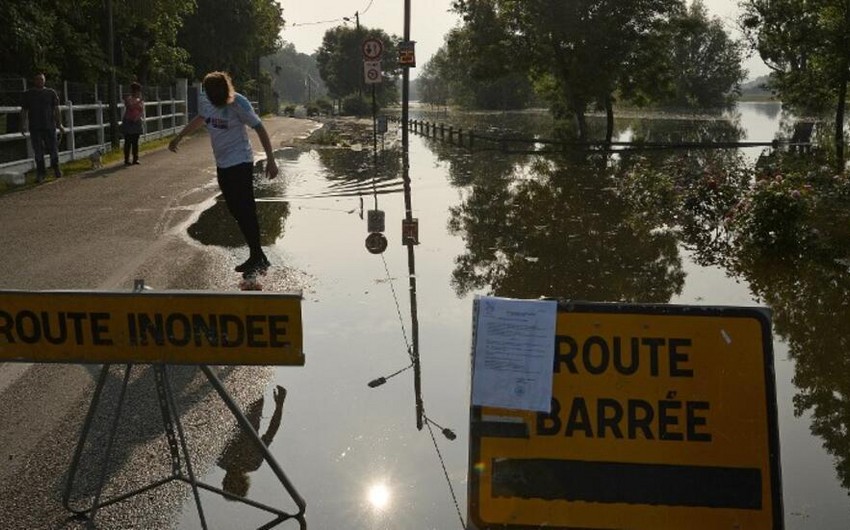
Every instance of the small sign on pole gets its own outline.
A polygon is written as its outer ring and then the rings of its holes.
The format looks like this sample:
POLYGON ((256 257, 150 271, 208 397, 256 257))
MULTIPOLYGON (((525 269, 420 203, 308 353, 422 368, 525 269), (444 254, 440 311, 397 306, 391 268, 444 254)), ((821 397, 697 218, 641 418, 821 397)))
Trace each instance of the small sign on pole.
POLYGON ((382 78, 381 61, 364 61, 364 68, 365 84, 379 84, 382 82, 382 78))
POLYGON ((398 48, 399 57, 398 62, 401 67, 416 67, 415 48, 415 41, 407 41, 399 43, 398 48))

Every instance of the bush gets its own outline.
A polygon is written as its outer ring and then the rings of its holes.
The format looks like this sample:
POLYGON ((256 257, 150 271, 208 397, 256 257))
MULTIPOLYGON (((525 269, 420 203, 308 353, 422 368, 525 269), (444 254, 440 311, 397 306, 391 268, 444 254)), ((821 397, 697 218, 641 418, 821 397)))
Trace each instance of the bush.
POLYGON ((342 113, 345 115, 362 116, 371 115, 371 103, 361 96, 354 94, 344 97, 342 104, 342 113))
POLYGON ((326 115, 332 115, 334 106, 332 102, 325 98, 320 98, 315 101, 314 105, 318 108, 318 112, 326 115))
POLYGON ((295 111, 296 109, 295 105, 286 105, 284 108, 284 115, 287 116, 291 117, 295 115, 295 111))

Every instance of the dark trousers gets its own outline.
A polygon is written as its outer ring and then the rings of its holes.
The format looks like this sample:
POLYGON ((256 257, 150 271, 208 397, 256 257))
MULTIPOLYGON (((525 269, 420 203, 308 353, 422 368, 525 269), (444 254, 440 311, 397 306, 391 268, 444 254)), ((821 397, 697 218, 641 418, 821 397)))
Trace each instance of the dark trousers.
POLYGON ((55 129, 34 129, 30 131, 30 139, 34 154, 34 158, 38 177, 43 177, 46 173, 44 159, 46 152, 50 157, 50 162, 54 172, 58 174, 59 170, 58 143, 55 129))
POLYGON ((132 149, 133 161, 138 161, 138 156, 139 142, 140 134, 124 134, 124 156, 125 162, 129 162, 130 158, 130 153, 132 149))
POLYGON ((228 209, 231 215, 235 218, 249 248, 252 257, 261 256, 263 253, 260 242, 260 231, 253 186, 253 164, 245 163, 225 168, 217 167, 217 179, 228 209))

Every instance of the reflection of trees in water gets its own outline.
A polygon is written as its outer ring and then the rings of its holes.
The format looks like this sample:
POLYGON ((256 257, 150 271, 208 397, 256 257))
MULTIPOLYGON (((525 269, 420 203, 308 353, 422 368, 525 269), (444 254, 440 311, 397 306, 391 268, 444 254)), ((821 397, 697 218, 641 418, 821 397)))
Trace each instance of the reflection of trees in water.
POLYGON ((777 101, 778 102, 750 103, 747 107, 753 109, 756 113, 766 117, 771 120, 775 120, 782 111, 782 103, 777 101))
MULTIPOLYGON (((843 487, 850 488, 850 331, 846 325, 850 320, 850 281, 847 264, 837 264, 833 259, 814 260, 807 256, 790 254, 782 257, 764 254, 754 255, 738 255, 735 272, 749 282, 754 293, 773 309, 774 330, 787 341, 791 358, 796 362, 793 382, 798 391, 794 398, 794 413, 799 416, 810 410, 812 414, 811 432, 823 439, 826 450, 834 456, 837 473, 843 487)), ((846 251, 836 251, 836 256, 845 256, 846 251)))
POLYGON ((632 140, 636 142, 667 142, 671 143, 680 142, 692 143, 701 142, 711 143, 722 142, 740 142, 745 136, 745 132, 739 123, 738 118, 731 120, 723 116, 701 116, 686 118, 673 117, 665 118, 660 116, 655 119, 646 119, 624 120, 623 127, 628 126, 632 133, 632 140))
POLYGON ((731 274, 748 282, 752 292, 772 309, 775 332, 787 341, 791 357, 795 360, 795 415, 812 412, 811 432, 823 439, 825 448, 835 456, 838 475, 844 487, 850 488, 850 333, 845 325, 850 319, 850 275, 848 271, 850 185, 845 178, 837 178, 816 158, 776 153, 758 167, 756 180, 747 177, 751 172, 738 157, 692 154, 686 157, 635 157, 624 162, 621 195, 631 207, 633 221, 654 226, 676 224, 684 242, 693 248, 702 262, 723 264, 731 274), (713 236, 723 231, 722 244, 713 236))
POLYGON ((474 171, 469 194, 462 204, 451 211, 450 229, 466 238, 467 252, 458 257, 453 279, 456 290, 461 294, 486 287, 496 295, 518 297, 552 296, 604 301, 666 302, 682 288, 684 278, 674 236, 633 227, 625 222, 625 205, 613 194, 606 157, 575 156, 538 157, 531 166, 519 166, 509 172, 493 173, 483 166, 474 171))
POLYGON ((396 149, 379 150, 377 158, 377 172, 370 144, 359 151, 354 151, 350 149, 326 148, 316 150, 320 161, 327 171, 325 177, 329 183, 330 193, 337 192, 349 194, 366 193, 372 193, 373 176, 376 184, 396 182, 400 182, 401 165, 400 160, 400 151, 396 149))

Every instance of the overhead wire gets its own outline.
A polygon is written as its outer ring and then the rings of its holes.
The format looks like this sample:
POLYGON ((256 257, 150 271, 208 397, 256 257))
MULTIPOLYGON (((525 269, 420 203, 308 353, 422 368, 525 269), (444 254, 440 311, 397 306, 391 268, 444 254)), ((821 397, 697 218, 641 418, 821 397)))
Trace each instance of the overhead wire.
MULTIPOLYGON (((343 22, 348 21, 348 17, 337 17, 339 18, 316 21, 308 22, 293 22, 290 24, 290 28, 298 27, 303 26, 313 26, 318 25, 329 24, 339 22, 343 22)), ((375 0, 370 0, 366 8, 358 12, 360 15, 365 14, 372 6, 375 0)))

